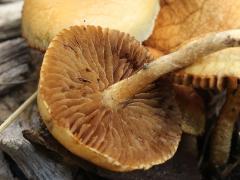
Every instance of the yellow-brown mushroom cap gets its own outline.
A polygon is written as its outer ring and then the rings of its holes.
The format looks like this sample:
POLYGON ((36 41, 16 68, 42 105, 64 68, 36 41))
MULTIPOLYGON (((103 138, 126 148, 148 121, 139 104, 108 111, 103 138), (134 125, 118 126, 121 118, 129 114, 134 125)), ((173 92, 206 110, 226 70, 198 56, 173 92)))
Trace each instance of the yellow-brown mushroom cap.
POLYGON ((146 40, 151 35, 154 25, 155 19, 159 11, 159 0, 124 0, 126 1, 112 0, 39 0, 35 1, 31 0, 25 0, 24 4, 22 20, 22 33, 32 48, 33 47, 45 51, 53 37, 63 29, 75 25, 97 25, 108 28, 116 29, 130 34, 140 41, 146 40))
POLYGON ((175 101, 171 85, 167 82, 158 81, 149 85, 140 93, 118 104, 111 106, 103 100, 103 91, 113 84, 132 75, 143 67, 144 63, 151 61, 152 57, 148 52, 140 43, 130 36, 115 30, 103 29, 99 27, 89 26, 77 26, 61 32, 51 43, 49 48, 46 52, 41 70, 40 77, 38 99, 39 110, 42 117, 49 130, 57 140, 71 152, 100 166, 115 171, 128 171, 136 169, 148 169, 154 165, 162 163, 171 158, 177 149, 181 134, 180 120, 180 114, 175 101))
POLYGON ((206 89, 216 89, 221 90, 225 88, 229 88, 234 89, 238 88, 238 81, 240 78, 240 48, 229 48, 209 55, 202 58, 197 61, 192 65, 179 71, 174 74, 174 81, 179 84, 190 85, 194 87, 206 89))

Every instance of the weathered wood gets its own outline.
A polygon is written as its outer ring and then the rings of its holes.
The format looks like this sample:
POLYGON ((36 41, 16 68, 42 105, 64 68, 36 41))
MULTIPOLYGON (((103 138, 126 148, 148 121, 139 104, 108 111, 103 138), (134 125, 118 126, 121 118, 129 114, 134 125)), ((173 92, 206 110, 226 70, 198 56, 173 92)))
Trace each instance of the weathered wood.
POLYGON ((12 174, 4 157, 2 152, 0 152, 0 179, 2 180, 6 180, 4 179, 9 180, 13 180, 15 179, 12 174))
MULTIPOLYGON (((20 23, 21 25, 21 12, 23 4, 23 1, 17 1, 11 3, 1 4, 0 9, 0 41, 1 41, 15 37, 20 36, 21 32, 20 23)), ((1 0, 1 2, 6 2, 6 0, 1 0)))
POLYGON ((1 138, 0 147, 3 151, 10 155, 11 157, 16 163, 23 172, 28 179, 38 179, 40 180, 45 179, 49 179, 50 176, 52 178, 50 179, 67 180, 72 179, 72 171, 70 167, 66 166, 63 165, 43 155, 41 151, 36 150, 27 140, 22 137, 21 128, 19 124, 14 124, 14 125, 7 129, 4 134, 1 138))
POLYGON ((26 79, 25 75, 29 72, 29 67, 28 63, 29 63, 31 59, 30 52, 25 41, 21 38, 17 38, 17 39, 7 41, 0 43, 0 95, 7 91, 10 88, 25 81, 26 79))
MULTIPOLYGON (((72 180, 75 169, 70 166, 66 166, 61 163, 57 163, 56 161, 51 159, 44 155, 42 151, 33 147, 31 143, 22 136, 22 130, 25 128, 31 128, 35 126, 35 122, 39 122, 34 118, 40 118, 33 113, 36 112, 36 105, 33 110, 31 107, 19 117, 17 121, 4 131, 0 136, 0 149, 7 153, 16 163, 28 179, 45 180, 51 179, 66 180, 72 180), (33 123, 29 120, 33 118, 33 123)), ((33 82, 29 82, 23 85, 25 86, 20 86, 14 91, 9 92, 8 95, 1 97, 0 106, 0 122, 10 115, 21 103, 35 91, 37 87, 37 82, 35 81, 33 82)))

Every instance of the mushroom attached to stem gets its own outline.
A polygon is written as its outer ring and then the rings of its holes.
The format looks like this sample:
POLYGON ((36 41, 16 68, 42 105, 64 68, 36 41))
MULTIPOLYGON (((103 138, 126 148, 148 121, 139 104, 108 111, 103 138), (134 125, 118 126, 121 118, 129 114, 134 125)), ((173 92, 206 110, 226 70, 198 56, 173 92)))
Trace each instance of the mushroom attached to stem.
POLYGON ((174 95, 171 86, 168 82, 164 83, 158 82, 145 84, 138 92, 134 92, 127 87, 121 90, 113 88, 115 84, 129 79, 141 69, 148 62, 153 58, 140 43, 128 35, 117 31, 90 26, 86 27, 73 27, 60 33, 52 42, 45 55, 41 70, 39 87, 38 102, 40 113, 49 130, 57 140, 73 153, 98 165, 105 168, 116 171, 128 171, 136 169, 147 169, 156 164, 162 163, 172 157, 176 150, 181 136, 181 126, 180 128, 181 117, 174 99, 174 95))
POLYGON ((162 75, 184 67, 192 63, 198 58, 210 53, 229 47, 240 46, 240 30, 234 30, 210 35, 199 40, 193 41, 176 52, 160 58, 154 61, 146 49, 130 36, 117 31, 91 26, 75 26, 58 34, 51 43, 45 55, 40 74, 38 101, 40 113, 46 125, 55 138, 71 152, 100 166, 116 171, 128 171, 136 169, 147 169, 156 164, 162 163, 172 157, 176 150, 179 142, 181 133, 180 120, 176 113, 176 108, 172 105, 170 89, 164 95, 158 90, 169 84, 159 86, 157 81, 162 75))

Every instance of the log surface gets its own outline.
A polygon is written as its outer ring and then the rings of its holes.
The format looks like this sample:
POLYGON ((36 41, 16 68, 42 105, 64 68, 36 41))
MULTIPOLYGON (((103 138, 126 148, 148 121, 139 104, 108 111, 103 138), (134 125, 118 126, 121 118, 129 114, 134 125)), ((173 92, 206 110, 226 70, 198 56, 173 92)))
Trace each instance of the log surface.
MULTIPOLYGON (((30 107, 27 111, 20 116, 17 121, 5 130, 0 136, 0 149, 7 153, 16 163, 21 170, 23 172, 27 179, 40 180, 56 179, 61 180, 69 180, 73 179, 74 170, 69 166, 64 165, 53 160, 44 155, 43 152, 37 149, 27 140, 22 136, 22 130, 25 128, 31 128, 37 124, 30 122, 31 117, 34 121, 32 122, 39 122, 33 119, 37 118, 33 112, 36 112, 36 109, 34 110, 30 107)), ((26 99, 33 91, 36 87, 36 84, 31 83, 26 85, 20 89, 12 92, 8 95, 3 97, 0 102, 0 114, 2 115, 0 118, 1 121, 8 116, 9 116, 12 111, 18 107, 20 103, 26 99)))
POLYGON ((31 58, 30 56, 30 52, 25 41, 21 38, 17 38, 17 39, 6 41, 0 43, 0 95, 7 91, 10 88, 16 85, 20 84, 26 80, 26 74, 29 73, 29 63, 31 58))

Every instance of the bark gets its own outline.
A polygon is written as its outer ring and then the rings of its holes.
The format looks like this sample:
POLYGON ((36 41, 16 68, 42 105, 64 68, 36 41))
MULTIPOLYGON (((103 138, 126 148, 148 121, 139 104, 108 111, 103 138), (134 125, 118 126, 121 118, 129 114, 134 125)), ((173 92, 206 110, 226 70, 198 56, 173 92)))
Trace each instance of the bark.
POLYGON ((55 161, 45 156, 44 156, 42 152, 34 148, 27 140, 23 138, 22 134, 22 130, 19 124, 14 124, 13 126, 9 127, 1 137, 0 148, 5 152, 15 161, 18 166, 23 172, 28 179, 38 179, 40 180, 45 179, 49 179, 50 176, 52 180, 53 179, 64 180, 69 180, 73 179, 72 174, 71 168, 62 164, 58 163, 55 161))
POLYGON ((0 95, 7 91, 10 88, 14 86, 22 83, 26 81, 26 77, 25 76, 29 71, 29 67, 28 63, 29 63, 31 59, 29 50, 26 43, 23 39, 19 38, 16 39, 7 41, 0 43, 0 95))
MULTIPOLYGON (((21 32, 20 23, 21 25, 21 12, 23 4, 23 1, 17 1, 15 2, 3 4, 0 7, 0 41, 20 36, 21 32)), ((11 0, 0 0, 0 3, 4 3, 9 1, 11 0)))

